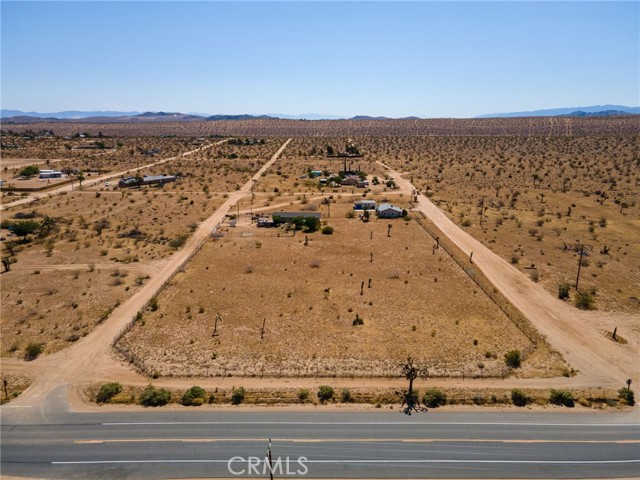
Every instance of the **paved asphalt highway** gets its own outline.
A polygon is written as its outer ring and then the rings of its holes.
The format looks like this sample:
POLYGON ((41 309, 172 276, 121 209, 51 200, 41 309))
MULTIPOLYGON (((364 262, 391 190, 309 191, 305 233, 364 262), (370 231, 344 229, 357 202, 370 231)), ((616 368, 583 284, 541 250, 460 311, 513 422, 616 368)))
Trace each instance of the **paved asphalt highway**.
POLYGON ((272 463, 276 478, 584 478, 638 477, 640 473, 640 419, 637 408, 621 413, 444 413, 435 411, 407 416, 397 412, 354 413, 269 411, 203 412, 150 411, 123 413, 85 413, 59 412, 36 421, 18 409, 2 407, 1 475, 43 478, 121 479, 270 477, 265 465, 269 437, 272 438, 272 463))

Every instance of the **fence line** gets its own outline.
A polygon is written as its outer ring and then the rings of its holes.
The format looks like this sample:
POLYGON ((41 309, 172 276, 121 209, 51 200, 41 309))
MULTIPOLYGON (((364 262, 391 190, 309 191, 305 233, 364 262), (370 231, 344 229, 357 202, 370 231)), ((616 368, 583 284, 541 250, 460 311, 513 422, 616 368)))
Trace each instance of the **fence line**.
MULTIPOLYGON (((199 240, 194 249, 179 265, 171 274, 156 290, 150 297, 149 301, 144 304, 132 318, 120 331, 112 341, 112 347, 123 356, 141 372, 146 373, 146 367, 143 360, 136 357, 134 353, 123 347, 118 343, 122 338, 126 334, 132 329, 138 319, 138 315, 143 313, 147 308, 151 299, 156 297, 168 286, 178 273, 183 272, 188 263, 202 248, 210 236, 206 236, 199 240)), ((220 225, 219 223, 216 227, 217 229, 220 225)))
POLYGON ((533 352, 537 346, 539 342, 544 342, 544 338, 533 326, 523 313, 500 292, 478 267, 470 263, 469 258, 463 251, 441 232, 439 228, 429 221, 421 211, 420 215, 424 218, 414 217, 418 223, 437 243, 462 269, 500 309, 530 341, 531 343, 521 354, 524 359, 533 352))

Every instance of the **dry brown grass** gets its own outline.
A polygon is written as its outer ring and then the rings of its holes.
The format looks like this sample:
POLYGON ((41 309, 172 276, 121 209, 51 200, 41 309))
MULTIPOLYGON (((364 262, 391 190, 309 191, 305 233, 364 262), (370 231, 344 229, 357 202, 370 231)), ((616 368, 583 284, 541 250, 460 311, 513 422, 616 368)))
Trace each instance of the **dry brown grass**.
POLYGON ((2 213, 4 221, 19 221, 21 215, 34 213, 34 221, 40 223, 45 216, 53 217, 56 222, 50 234, 40 238, 37 234, 31 235, 28 243, 9 235, 8 230, 1 230, 0 235, 18 243, 14 252, 18 261, 9 272, 2 275, 2 356, 22 356, 26 345, 33 342, 45 344, 45 353, 52 353, 67 346, 90 332, 118 302, 123 302, 179 248, 179 239, 188 237, 198 224, 217 210, 224 200, 223 194, 211 190, 217 186, 221 191, 232 190, 236 183, 243 184, 280 145, 270 144, 248 147, 235 147, 245 158, 232 159, 224 158, 234 149, 223 147, 210 158, 205 151, 194 158, 188 157, 175 160, 154 169, 146 169, 143 173, 160 173, 178 168, 183 178, 162 188, 120 189, 114 186, 106 189, 103 184, 41 199, 25 206, 13 207, 2 213))
POLYGON ((75 270, 42 271, 35 269, 12 270, 9 274, 3 274, 2 289, 2 356, 24 357, 26 346, 30 343, 38 343, 43 345, 44 349, 43 353, 52 353, 66 347, 88 334, 100 323, 105 320, 113 308, 134 293, 139 286, 137 279, 145 275, 124 268, 102 269, 97 268, 92 272, 79 268, 75 270))
POLYGON ((3 372, 0 378, 0 403, 4 404, 19 395, 30 386, 32 380, 22 374, 3 372), (6 386, 6 392, 5 389, 5 384, 6 386))
MULTIPOLYGON (((303 381, 300 388, 283 387, 277 388, 247 388, 243 404, 254 405, 280 405, 321 406, 317 394, 317 389, 312 386, 305 387, 303 381), (306 390, 309 396, 303 400, 299 399, 301 390, 306 390)), ((516 408, 511 401, 511 390, 506 388, 436 387, 446 395, 447 405, 461 406, 510 407, 516 408)), ((334 398, 324 404, 332 406, 370 406, 399 409, 400 397, 395 388, 369 387, 354 387, 349 389, 351 401, 342 402, 342 388, 334 388, 334 398)), ((620 403, 617 390, 592 388, 590 389, 570 389, 571 393, 576 402, 576 407, 583 407, 597 409, 626 407, 620 403)), ((212 407, 230 406, 233 388, 214 387, 207 390, 204 405, 184 407, 190 409, 205 409, 212 407)), ((136 404, 145 387, 128 385, 123 385, 122 392, 112 399, 111 404, 136 404)), ((528 398, 528 409, 532 407, 549 407, 550 389, 520 389, 528 398)), ((91 384, 84 388, 81 395, 87 402, 94 402, 102 384, 91 384)), ((173 387, 163 387, 171 392, 170 406, 175 407, 180 404, 184 390, 173 387)), ((427 388, 432 388, 427 381, 426 386, 417 389, 420 399, 427 388)), ((159 383, 156 388, 163 388, 159 383)))
POLYGON ((306 121, 273 119, 230 121, 153 122, 145 123, 89 123, 82 121, 39 122, 24 124, 12 124, 4 122, 3 129, 19 131, 50 129, 59 135, 73 135, 80 132, 88 132, 96 136, 101 131, 106 135, 129 136, 160 136, 164 135, 187 136, 286 136, 307 137, 311 136, 326 137, 349 136, 457 136, 548 136, 637 135, 640 131, 636 115, 627 115, 618 117, 571 117, 565 118, 547 117, 473 119, 337 120, 306 121))
POLYGON ((574 284, 577 272, 579 244, 587 248, 579 285, 586 289, 596 288, 596 308, 613 311, 640 312, 640 276, 636 267, 640 264, 640 191, 640 167, 637 150, 638 137, 625 137, 553 138, 475 137, 429 138, 375 138, 362 140, 362 148, 368 155, 407 173, 421 192, 426 194, 456 222, 494 251, 543 284, 551 294, 557 295, 559 283, 574 284))
MULTIPOLYGON (((326 222, 335 228, 334 235, 310 234, 305 247, 305 234, 290 234, 247 226, 226 229, 224 239, 210 241, 159 297, 159 311, 149 312, 119 343, 146 372, 163 375, 242 376, 396 376, 398 362, 410 353, 428 363, 432 375, 460 376, 505 375, 503 355, 511 349, 527 350, 530 342, 448 257, 432 253, 427 235, 415 221, 373 220, 366 225, 357 219, 345 219, 345 214, 352 206, 349 198, 332 205, 332 217, 326 222), (215 316, 221 316, 216 337, 212 337, 215 316), (351 325, 357 314, 365 321, 363 326, 351 325), (267 319, 264 339, 259 339, 263 320, 267 319), (387 237, 387 224, 392 224, 391 237, 387 237)), ((564 369, 559 357, 546 350, 527 363, 526 375, 557 375, 564 369)))

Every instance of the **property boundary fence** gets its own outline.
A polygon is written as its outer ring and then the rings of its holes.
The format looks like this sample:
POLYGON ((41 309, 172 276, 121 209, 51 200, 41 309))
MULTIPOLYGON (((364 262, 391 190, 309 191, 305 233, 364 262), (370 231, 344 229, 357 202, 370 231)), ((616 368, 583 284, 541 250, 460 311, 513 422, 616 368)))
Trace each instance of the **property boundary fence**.
MULTIPOLYGON (((138 315, 145 311, 149 305, 150 299, 136 313, 131 319, 120 331, 115 337, 112 342, 112 347, 132 364, 142 372, 147 373, 144 361, 136 357, 134 353, 123 347, 119 343, 123 336, 131 330, 138 319, 138 315)), ((204 236, 197 244, 192 253, 187 256, 171 274, 156 290, 150 298, 152 299, 158 296, 172 281, 178 273, 183 272, 188 263, 201 249, 211 236, 204 236)), ((215 232, 220 226, 219 223, 214 229, 215 232)))
POLYGON ((434 247, 434 253, 436 248, 442 248, 501 310, 532 343, 521 354, 524 359, 532 353, 540 342, 544 342, 544 338, 535 328, 522 312, 502 294, 476 265, 470 262, 469 257, 456 245, 447 237, 443 234, 441 230, 430 221, 420 212, 421 218, 416 216, 415 219, 418 223, 437 243, 438 247, 434 247))

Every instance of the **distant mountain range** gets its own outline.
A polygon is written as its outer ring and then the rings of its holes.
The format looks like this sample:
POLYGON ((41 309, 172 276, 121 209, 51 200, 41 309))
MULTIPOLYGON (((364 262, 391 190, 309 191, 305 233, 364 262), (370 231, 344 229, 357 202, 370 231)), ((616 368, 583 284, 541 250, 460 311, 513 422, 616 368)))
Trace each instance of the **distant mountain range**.
POLYGON ((10 110, 2 109, 0 112, 0 118, 6 118, 16 116, 26 116, 44 118, 73 119, 78 119, 90 117, 111 117, 132 116, 140 114, 142 112, 132 111, 128 112, 120 111, 65 111, 49 113, 43 113, 31 111, 27 112, 19 110, 10 110))
POLYGON ((497 113, 480 115, 474 118, 495 118, 518 117, 558 116, 605 116, 631 114, 640 114, 640 107, 630 107, 618 105, 603 105, 599 106, 575 107, 527 111, 506 113, 497 113))
POLYGON ((344 119, 341 116, 309 113, 297 115, 278 114, 272 113, 261 115, 238 114, 234 115, 198 113, 160 112, 116 111, 66 111, 45 113, 29 111, 2 109, 0 113, 0 118, 16 120, 16 118, 43 119, 73 120, 100 119, 104 121, 109 118, 113 121, 168 120, 237 120, 278 118, 283 119, 306 120, 323 120, 344 119))
MULTIPOLYGON (((346 118, 333 115, 315 114, 311 113, 298 115, 276 114, 257 115, 243 114, 219 114, 213 115, 198 113, 161 112, 111 111, 66 111, 49 113, 29 112, 15 110, 1 109, 0 116, 4 123, 35 123, 45 120, 49 122, 108 123, 164 122, 169 121, 226 121, 260 119, 321 120, 342 120, 346 118)), ((604 105, 602 106, 576 107, 481 115, 473 118, 535 117, 544 116, 604 116, 640 114, 640 107, 631 107, 616 105, 604 105)), ((390 120, 390 117, 358 115, 347 119, 357 121, 390 120)), ((411 116, 400 118, 404 120, 417 120, 421 117, 411 116)))

